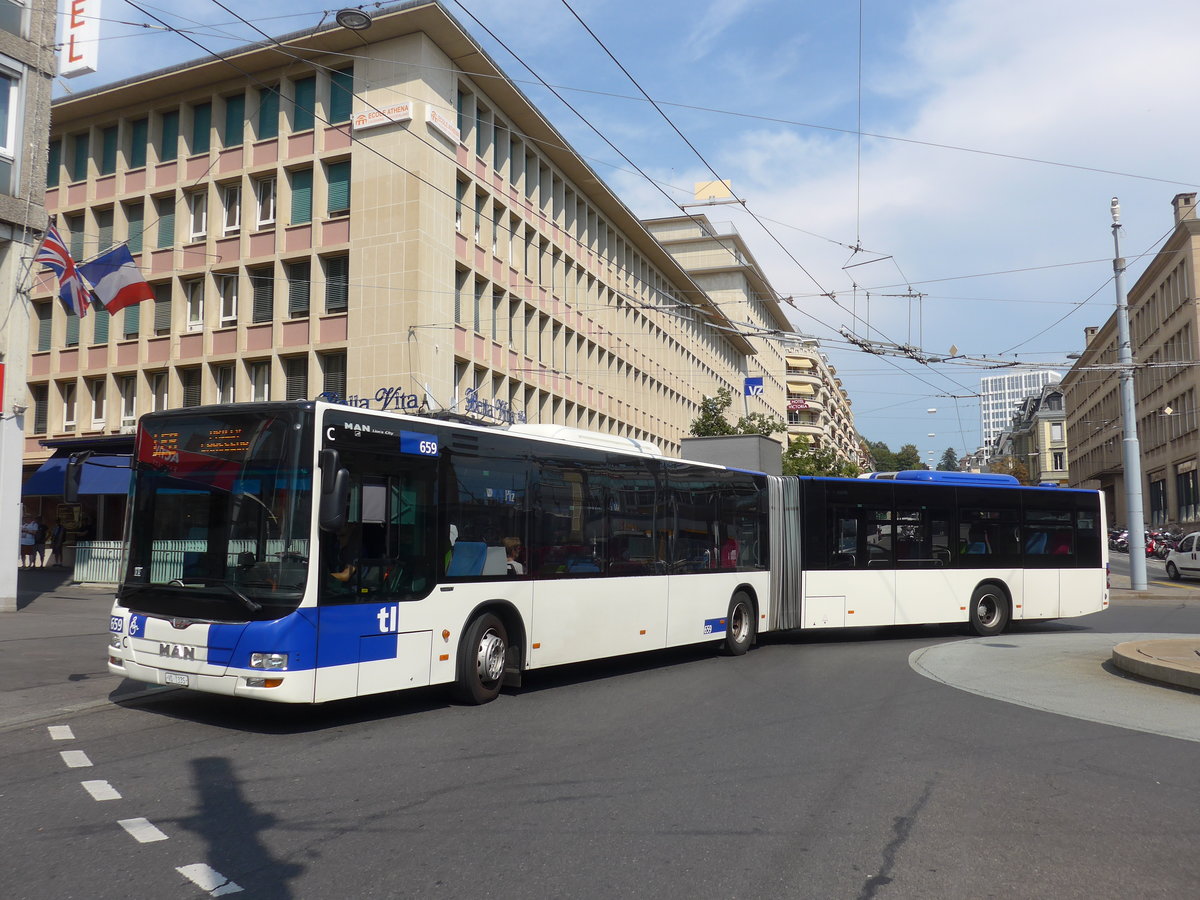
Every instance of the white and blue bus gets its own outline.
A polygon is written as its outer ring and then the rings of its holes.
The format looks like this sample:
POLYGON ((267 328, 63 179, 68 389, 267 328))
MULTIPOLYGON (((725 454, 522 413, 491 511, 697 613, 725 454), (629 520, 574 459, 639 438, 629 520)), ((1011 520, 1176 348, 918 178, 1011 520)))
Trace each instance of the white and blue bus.
POLYGON ((466 702, 484 703, 532 669, 705 642, 740 656, 766 631, 935 622, 968 622, 977 634, 998 634, 1010 621, 1084 615, 1108 604, 1102 499, 1096 492, 927 479, 933 473, 904 473, 893 481, 780 477, 664 457, 649 444, 550 426, 490 427, 305 401, 200 407, 145 415, 138 426, 121 582, 111 616, 109 671, 141 681, 275 701, 311 703, 444 683, 466 702))

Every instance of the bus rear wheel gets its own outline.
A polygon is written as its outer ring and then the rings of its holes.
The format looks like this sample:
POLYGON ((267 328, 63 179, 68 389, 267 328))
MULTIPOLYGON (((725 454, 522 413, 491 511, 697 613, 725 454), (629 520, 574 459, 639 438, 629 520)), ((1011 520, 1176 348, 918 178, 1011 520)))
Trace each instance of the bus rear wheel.
POLYGON ((970 626, 976 635, 983 637, 989 637, 1002 633, 1008 624, 1009 616, 1008 600, 1003 591, 995 585, 985 584, 976 588, 972 596, 969 608, 970 626))
POLYGON ((485 613, 472 620, 465 633, 458 657, 458 675, 453 690, 454 695, 460 702, 477 705, 489 702, 499 694, 503 681, 508 642, 506 630, 502 621, 495 614, 485 613))
POLYGON ((756 629, 755 609, 752 601, 745 593, 740 591, 732 597, 726 620, 726 633, 723 649, 728 655, 735 656, 745 655, 753 643, 756 629))

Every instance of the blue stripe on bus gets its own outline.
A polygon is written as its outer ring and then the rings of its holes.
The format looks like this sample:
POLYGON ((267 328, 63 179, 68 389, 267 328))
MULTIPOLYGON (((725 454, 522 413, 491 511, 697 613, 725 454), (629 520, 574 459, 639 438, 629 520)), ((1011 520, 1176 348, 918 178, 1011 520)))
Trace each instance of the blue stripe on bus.
POLYGON ((288 672, 395 658, 398 644, 397 636, 398 622, 397 604, 349 604, 311 609, 301 609, 279 620, 254 622, 241 625, 212 624, 209 629, 208 658, 210 663, 238 669, 250 669, 250 655, 256 652, 288 653, 288 672), (317 640, 317 618, 321 622, 319 646, 317 640))
POLYGON ((725 617, 713 619, 707 619, 704 623, 704 634, 718 634, 726 632, 727 629, 725 617))

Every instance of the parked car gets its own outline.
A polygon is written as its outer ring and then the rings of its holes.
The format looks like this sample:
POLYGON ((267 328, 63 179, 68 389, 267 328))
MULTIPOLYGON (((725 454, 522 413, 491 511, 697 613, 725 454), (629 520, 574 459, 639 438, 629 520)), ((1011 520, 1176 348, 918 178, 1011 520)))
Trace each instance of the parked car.
POLYGON ((1188 534, 1179 541, 1176 547, 1169 552, 1166 559, 1166 571, 1169 578, 1176 580, 1185 577, 1200 578, 1200 532, 1193 532, 1188 534))

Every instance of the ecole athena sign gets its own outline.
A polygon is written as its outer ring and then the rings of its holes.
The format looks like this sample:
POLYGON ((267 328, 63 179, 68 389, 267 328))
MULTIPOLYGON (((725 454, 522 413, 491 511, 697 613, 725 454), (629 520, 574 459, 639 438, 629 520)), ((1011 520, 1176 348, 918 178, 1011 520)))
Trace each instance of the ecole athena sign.
POLYGON ((357 132, 379 127, 386 125, 411 121, 413 117, 411 101, 402 103, 376 109, 369 109, 356 115, 352 122, 353 130, 357 132))

